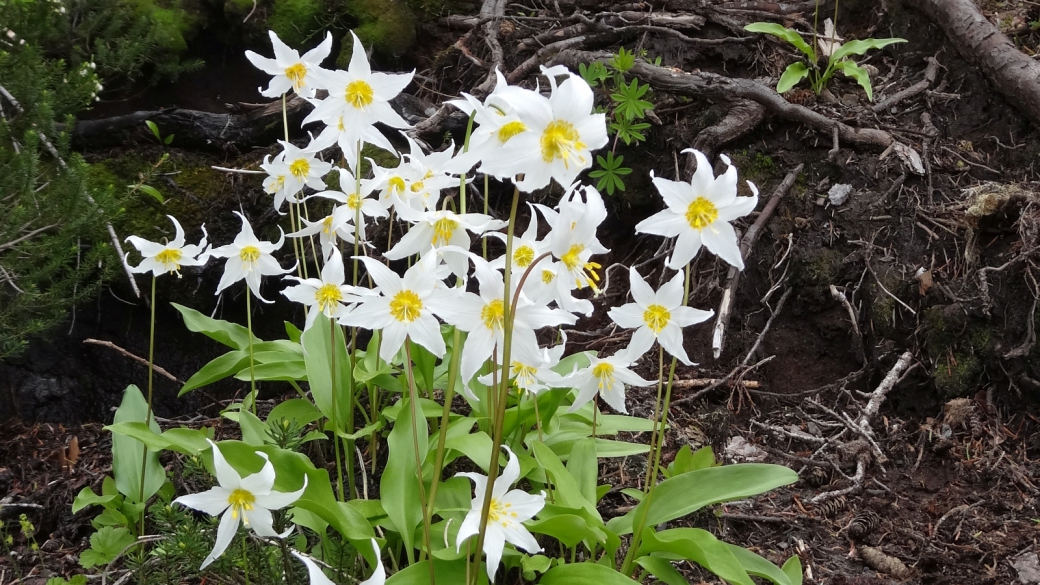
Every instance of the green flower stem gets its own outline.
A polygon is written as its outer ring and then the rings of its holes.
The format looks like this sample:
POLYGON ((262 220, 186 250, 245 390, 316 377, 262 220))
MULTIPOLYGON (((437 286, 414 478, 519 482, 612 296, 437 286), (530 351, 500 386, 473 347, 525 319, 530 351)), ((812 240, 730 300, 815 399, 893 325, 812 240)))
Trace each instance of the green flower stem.
MULTIPOLYGON (((356 397, 356 384, 354 376, 357 360, 357 327, 351 327, 350 355, 350 369, 348 373, 348 399, 351 406, 351 415, 346 422, 347 432, 351 434, 355 432, 354 417, 354 404, 356 397)), ((358 286, 359 272, 360 238, 361 207, 360 202, 355 209, 354 226, 354 253, 352 275, 352 286, 358 286)), ((356 497, 356 483, 354 471, 354 450, 355 441, 351 439, 341 439, 344 443, 344 448, 348 478, 348 488, 351 499, 356 497)), ((362 143, 359 139, 357 143, 354 172, 355 178, 355 192, 360 198, 361 184, 360 163, 361 157, 362 143)))
POLYGON ((442 472, 444 458, 446 438, 451 412, 451 406, 454 396, 454 389, 457 381, 461 355, 462 333, 458 328, 454 328, 452 354, 448 372, 447 387, 445 391, 443 409, 440 421, 440 429, 434 467, 434 471, 428 506, 428 510, 433 510, 442 472))
MULTIPOLYGON (((381 395, 379 387, 376 384, 368 383, 369 394, 369 399, 371 411, 371 420, 376 421, 381 411, 381 395)), ((375 475, 379 443, 377 437, 379 433, 373 433, 370 437, 371 473, 375 475)), ((379 352, 381 346, 382 336, 378 337, 375 350, 377 371, 380 363, 379 352)))
MULTIPOLYGON (((153 411, 154 346, 156 293, 156 277, 153 271, 151 291, 149 348, 147 389, 148 393, 147 404, 146 427, 150 427, 153 411)), ((148 447, 142 444, 143 450, 138 502, 143 503, 144 497, 144 489, 147 465, 148 447)), ((139 522, 139 536, 144 534, 145 513, 142 513, 139 522)))
POLYGON ((331 411, 332 415, 331 422, 333 433, 334 457, 336 465, 337 476, 338 498, 341 502, 346 500, 344 493, 341 447, 337 417, 338 415, 337 404, 338 386, 336 382, 336 364, 335 359, 337 346, 336 333, 338 326, 333 319, 329 319, 330 331, 331 338, 330 341, 330 376, 332 390, 331 397, 331 411))
MULTIPOLYGON (((406 358, 405 362, 409 391, 409 396, 413 442, 413 450, 415 459, 417 478, 420 495, 420 505, 423 517, 423 528, 424 550, 420 551, 420 561, 424 553, 432 553, 430 530, 430 520, 429 509, 427 505, 421 460, 419 455, 418 424, 419 413, 417 404, 418 396, 414 376, 410 346, 411 342, 410 337, 406 337, 405 344, 406 358)), ((434 563, 431 556, 428 566, 431 585, 435 585, 434 563)))
POLYGON ((511 363, 512 332, 515 315, 514 306, 510 297, 512 258, 516 218, 519 199, 519 188, 514 188, 507 230, 506 253, 506 260, 504 264, 504 331, 502 364, 505 364, 500 388, 497 395, 499 401, 496 405, 492 438, 493 442, 488 474, 487 486, 482 503, 478 537, 474 558, 473 585, 476 585, 476 575, 479 575, 479 564, 484 545, 494 483, 499 473, 498 465, 502 442, 502 428, 504 421, 510 378, 508 369, 511 363))
POLYGON ((658 439, 659 421, 662 403, 662 399, 664 380, 664 366, 663 347, 658 342, 659 356, 657 390, 652 432, 650 440, 650 449, 647 462, 648 466, 643 490, 645 494, 649 491, 651 483, 651 470, 649 467, 652 463, 658 439))
POLYGON ((247 287, 247 296, 246 300, 247 318, 248 346, 250 370, 250 381, 251 411, 256 416, 256 401, 257 397, 255 379, 255 365, 252 328, 251 323, 251 290, 247 287))
MULTIPOLYGON (((293 245, 294 255, 297 262, 297 273, 300 278, 304 278, 304 268, 301 259, 300 244, 297 238, 293 238, 293 245)), ((282 105, 282 113, 285 143, 289 141, 289 131, 287 117, 286 94, 283 93, 281 97, 282 105)), ((293 203, 288 201, 291 231, 296 231, 299 229, 293 203)))

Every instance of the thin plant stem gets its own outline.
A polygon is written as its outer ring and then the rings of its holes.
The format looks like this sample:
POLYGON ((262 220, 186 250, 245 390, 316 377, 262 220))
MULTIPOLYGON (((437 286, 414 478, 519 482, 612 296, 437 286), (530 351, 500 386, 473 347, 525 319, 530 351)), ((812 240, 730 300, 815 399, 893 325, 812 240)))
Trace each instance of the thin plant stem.
MULTIPOLYGON (((489 464, 487 486, 483 497, 474 565, 474 577, 478 573, 480 558, 484 543, 494 484, 499 472, 498 466, 502 442, 502 431, 509 386, 509 370, 505 369, 500 384, 501 386, 497 394, 498 401, 494 418, 491 459, 489 464)), ((504 329, 502 364, 507 368, 511 362, 512 331, 515 314, 514 307, 510 298, 512 257, 517 210, 519 201, 519 188, 515 186, 511 206, 507 230, 506 251, 506 260, 504 264, 504 305, 503 309, 504 321, 503 325, 504 329)))
POLYGON ((251 290, 247 285, 247 296, 246 300, 247 318, 248 345, 250 369, 251 401, 251 410, 254 416, 256 415, 256 401, 257 397, 255 379, 255 366, 253 340, 253 336, 251 322, 251 290))
MULTIPOLYGON (((300 243, 297 238, 293 238, 293 246, 295 259, 297 260, 297 273, 300 278, 304 278, 304 266, 305 262, 301 261, 300 243)), ((285 142, 289 143, 289 130, 287 118, 286 94, 284 92, 281 97, 282 105, 282 112, 284 135, 285 142)), ((288 201, 290 220, 291 230, 296 232, 299 228, 292 200, 288 201)))
MULTIPOLYGON (((419 552, 421 561, 423 553, 432 553, 430 530, 430 517, 426 499, 422 468, 422 462, 419 455, 418 422, 417 392, 412 364, 410 337, 406 337, 405 342, 406 359, 405 364, 409 390, 409 396, 413 445, 420 499, 420 505, 423 517, 423 528, 424 550, 419 552)), ((427 561, 431 585, 435 585, 434 563, 432 557, 427 561)))
POLYGON ((246 536, 242 536, 242 555, 243 565, 245 584, 250 585, 249 574, 248 544, 246 536))
POLYGON ((434 467, 434 472, 428 506, 430 510, 434 510, 435 500, 440 482, 444 458, 446 437, 450 419, 452 401, 454 397, 454 389, 457 382, 461 353, 462 337, 460 329, 455 328, 453 334, 453 349, 448 371, 447 388, 445 388, 443 409, 440 422, 440 429, 434 467))
MULTIPOLYGON (((147 390, 147 402, 146 427, 150 427, 153 414, 153 389, 154 367, 154 344, 155 322, 156 292, 156 277, 153 271, 151 291, 149 348, 147 390)), ((143 449, 138 501, 143 504, 144 498, 144 490, 146 475, 148 447, 142 444, 143 449)), ((142 512, 139 522, 139 535, 144 535, 145 514, 142 512)))
MULTIPOLYGON (((354 171, 355 181, 354 194, 357 198, 354 221, 354 253, 352 271, 352 284, 355 288, 358 284, 361 231, 360 223, 362 219, 361 210, 361 188, 360 165, 362 143, 359 139, 356 146, 356 155, 354 171)), ((347 421, 347 432, 352 434, 355 430, 354 423, 354 403, 356 392, 356 384, 353 373, 357 362, 357 326, 350 327, 351 334, 350 351, 350 370, 348 374, 348 396, 351 406, 351 415, 347 421)), ((348 487, 351 498, 356 497, 356 484, 354 470, 354 449, 355 441, 351 439, 343 439, 346 457, 348 480, 348 487)))
MULTIPOLYGON (((648 466, 653 462, 655 450, 658 445, 659 418, 661 410, 664 379, 664 366, 663 347, 658 342, 659 366, 658 370, 657 391, 654 414, 653 417, 653 425, 647 462, 648 466)), ((649 492, 651 473, 648 467, 645 479, 644 489, 644 493, 649 492)))
POLYGON ((591 427, 591 435, 594 441, 595 440, 597 429, 598 402, 599 397, 598 394, 592 398, 592 405, 593 409, 591 427))
POLYGON ((331 407, 332 414, 331 421, 333 433, 334 456, 336 465, 338 490, 337 493, 339 501, 345 501, 343 478, 341 448, 340 448, 337 405, 338 385, 336 381, 336 363, 335 359, 337 346, 336 337, 336 333, 338 326, 335 321, 329 318, 330 334, 330 355, 331 407))

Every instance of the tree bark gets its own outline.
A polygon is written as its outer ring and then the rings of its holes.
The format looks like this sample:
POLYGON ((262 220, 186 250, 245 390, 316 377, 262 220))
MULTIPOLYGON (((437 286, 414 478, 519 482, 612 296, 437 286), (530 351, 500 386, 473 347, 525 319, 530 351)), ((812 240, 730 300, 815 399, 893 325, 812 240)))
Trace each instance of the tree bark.
POLYGON ((1034 123, 1040 124, 1040 64, 1019 51, 1014 43, 985 18, 972 0, 917 0, 914 5, 939 25, 962 56, 976 64, 1004 96, 1034 123))

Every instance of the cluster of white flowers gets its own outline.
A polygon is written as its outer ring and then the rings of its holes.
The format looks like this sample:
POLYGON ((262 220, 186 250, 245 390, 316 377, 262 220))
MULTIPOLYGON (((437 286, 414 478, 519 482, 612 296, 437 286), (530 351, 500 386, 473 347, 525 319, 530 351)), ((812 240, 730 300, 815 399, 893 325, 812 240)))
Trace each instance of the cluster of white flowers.
MULTIPOLYGON (((401 129, 409 127, 388 102, 410 83, 412 76, 373 72, 357 36, 347 71, 330 71, 320 68, 331 48, 331 37, 302 57, 271 33, 275 56, 271 60, 248 51, 250 62, 274 77, 262 95, 278 98, 291 90, 315 104, 306 122, 324 122, 325 128, 303 149, 283 141, 281 154, 264 159, 264 188, 272 197, 275 210, 319 196, 337 204, 328 216, 287 235, 293 237, 319 235, 324 265, 318 278, 296 278, 281 294, 307 307, 306 329, 321 315, 343 325, 381 331, 379 357, 391 363, 409 338, 440 359, 447 352, 439 324, 443 322, 469 334, 461 350, 460 374, 466 390, 476 380, 487 385, 496 375, 477 376, 489 360, 521 389, 534 395, 550 388, 573 388, 570 411, 578 410, 598 396, 617 411, 626 412, 625 387, 652 385, 630 369, 655 343, 684 364, 692 363, 683 345, 683 328, 710 319, 714 313, 687 307, 681 272, 655 292, 634 268, 628 274, 633 302, 610 310, 609 317, 621 328, 635 329, 629 346, 611 356, 588 354, 588 365, 565 374, 554 371, 564 354, 566 339, 553 347, 540 347, 536 331, 570 325, 593 312, 594 303, 574 295, 580 289, 598 290, 600 266, 592 257, 609 252, 596 235, 608 213, 598 190, 574 181, 592 163, 592 152, 608 143, 604 114, 593 113, 593 91, 583 79, 562 67, 542 68, 550 94, 510 85, 500 73, 495 90, 482 102, 471 96, 452 102, 476 121, 467 152, 455 152, 454 145, 429 155, 409 137, 410 150, 394 169, 373 165, 371 178, 358 177, 359 150, 368 143, 393 152, 391 143, 374 124, 401 129), (511 255, 488 260, 470 251, 473 236, 504 239, 505 222, 478 213, 458 213, 439 206, 442 191, 457 185, 473 167, 529 193, 555 180, 566 191, 556 206, 531 205, 528 227, 512 241, 511 255), (371 256, 359 256, 374 286, 347 285, 341 242, 369 246, 365 222, 392 215, 410 224, 407 234, 383 255, 390 260, 419 257, 401 276, 371 256), (348 169, 321 161, 320 152, 337 144, 348 169), (452 274, 460 284, 475 276, 474 292, 445 283, 452 274), (338 190, 328 190, 323 177, 334 169, 339 175, 338 190), (512 333, 510 363, 503 363, 506 331, 512 333), (328 90, 328 97, 316 99, 318 89, 328 90), (507 290, 505 268, 511 273, 507 290)), ((678 238, 667 267, 681 270, 703 246, 737 268, 744 268, 731 221, 753 211, 758 197, 737 197, 736 169, 723 157, 729 169, 716 178, 705 156, 694 150, 699 165, 690 184, 653 177, 667 208, 637 225, 638 232, 678 238)), ((204 263, 210 256, 228 258, 218 292, 243 279, 259 299, 261 276, 287 274, 271 254, 283 244, 258 241, 244 215, 241 232, 232 244, 208 250, 205 243, 185 247, 179 223, 175 240, 166 246, 131 238, 146 260, 134 270, 162 273, 204 263)), ((238 514, 261 535, 272 535, 267 508, 288 503, 290 494, 272 494, 267 470, 240 480, 218 467, 220 485, 208 496, 184 497, 180 502, 215 515, 225 510, 212 559, 221 553, 237 525, 238 514)), ((545 498, 507 489, 519 476, 517 460, 510 451, 508 464, 493 486, 491 520, 485 531, 488 575, 493 580, 506 541, 533 552, 539 545, 521 524, 541 511, 545 498)), ((463 473, 477 484, 473 508, 459 530, 457 546, 477 532, 487 477, 463 473)), ((322 572, 301 556, 317 583, 322 572)))

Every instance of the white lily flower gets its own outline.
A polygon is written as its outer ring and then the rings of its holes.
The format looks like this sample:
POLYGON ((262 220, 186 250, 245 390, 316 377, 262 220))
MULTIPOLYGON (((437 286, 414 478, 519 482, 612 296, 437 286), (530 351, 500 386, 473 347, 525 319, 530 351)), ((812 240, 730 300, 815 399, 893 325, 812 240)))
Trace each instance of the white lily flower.
POLYGON ((353 50, 347 71, 324 71, 319 73, 319 83, 329 91, 328 97, 321 101, 302 123, 339 118, 344 133, 339 137, 340 143, 353 144, 363 140, 363 130, 378 122, 400 129, 409 128, 409 124, 390 106, 389 101, 400 93, 411 81, 414 72, 406 74, 389 74, 371 71, 364 48, 356 35, 352 32, 353 50))
POLYGON ((744 265, 739 248, 736 233, 730 222, 753 211, 758 202, 758 188, 748 180, 753 197, 737 197, 737 170, 724 155, 719 156, 728 167, 726 172, 716 178, 709 163, 703 154, 693 149, 685 149, 696 157, 698 164, 690 183, 678 182, 655 177, 651 171, 652 180, 666 203, 667 208, 635 225, 637 232, 677 238, 672 256, 668 262, 668 267, 677 270, 689 263, 697 254, 702 245, 731 265, 743 271, 744 265))
POLYGON ((678 358, 685 366, 693 365, 683 346, 682 328, 706 321, 714 315, 714 311, 705 311, 683 306, 683 273, 678 273, 668 282, 655 292, 634 268, 630 268, 630 289, 635 302, 611 309, 608 314, 613 321, 623 328, 637 328, 632 337, 630 348, 639 355, 649 350, 656 339, 670 355, 678 358))
POLYGON ((354 244, 353 212, 345 205, 335 206, 331 214, 318 221, 311 221, 305 218, 299 218, 305 226, 299 230, 286 234, 286 236, 300 238, 309 236, 318 235, 322 250, 322 257, 328 259, 337 248, 340 240, 348 244, 354 244))
POLYGON ((446 349, 436 317, 440 310, 453 303, 457 290, 438 288, 437 268, 439 263, 436 254, 426 254, 401 277, 373 258, 360 257, 377 287, 372 295, 362 295, 360 304, 341 318, 340 323, 349 326, 357 326, 372 330, 381 330, 380 358, 387 362, 391 361, 404 344, 407 338, 424 347, 437 357, 443 357, 446 349))
MULTIPOLYGON (((393 145, 377 127, 373 125, 366 126, 360 129, 351 129, 346 126, 345 117, 343 113, 320 120, 325 126, 314 140, 313 144, 319 151, 334 145, 338 145, 349 168, 354 169, 358 162, 358 139, 362 145, 372 144, 397 156, 397 152, 393 145)), ((316 107, 320 104, 321 100, 312 99, 308 100, 316 107)))
MULTIPOLYGON (((517 388, 536 395, 545 390, 552 388, 565 388, 571 386, 571 376, 563 376, 557 373, 552 369, 558 365, 565 349, 566 336, 561 343, 551 348, 532 347, 527 344, 513 344, 509 374, 517 388)), ((479 382, 487 386, 491 386, 496 378, 490 373, 478 378, 479 382)))
POLYGON ((554 76, 562 72, 558 69, 547 70, 543 66, 543 73, 548 76, 552 91, 550 97, 546 98, 535 92, 512 94, 507 99, 526 129, 511 138, 499 148, 484 156, 481 169, 490 174, 514 176, 523 172, 523 178, 515 181, 519 189, 529 192, 545 187, 553 178, 563 187, 572 184, 579 173, 593 164, 591 152, 608 144, 605 114, 593 114, 594 94, 587 82, 579 76, 568 73, 568 78, 558 86, 554 76))
MULTIPOLYGON (((295 550, 290 552, 305 565, 308 571, 310 585, 335 585, 333 581, 327 577, 319 566, 310 556, 301 554, 295 550)), ((371 577, 359 583, 359 585, 384 585, 386 578, 385 570, 380 559, 381 552, 374 538, 371 541, 376 556, 377 562, 376 567, 371 577)))
POLYGON ((476 213, 457 214, 447 209, 438 211, 417 211, 406 204, 397 208, 401 218, 414 223, 410 229, 393 248, 383 254, 387 259, 394 260, 401 259, 416 254, 424 255, 434 250, 443 258, 453 274, 465 280, 468 273, 468 259, 467 252, 472 244, 468 231, 478 235, 486 231, 500 229, 506 226, 507 222, 496 220, 487 215, 476 213))
MULTIPOLYGON (((507 446, 502 446, 509 455, 505 468, 496 479, 493 488, 483 548, 487 556, 486 567, 489 580, 493 582, 507 541, 533 555, 542 550, 536 539, 523 525, 541 511, 545 504, 545 494, 533 495, 520 490, 509 490, 510 486, 519 479, 520 467, 514 454, 507 446)), ((461 545, 470 537, 479 534, 482 508, 488 477, 478 473, 460 473, 456 475, 471 479, 474 483, 474 497, 471 503, 471 508, 459 529, 456 540, 457 550, 461 550, 461 545)))
MULTIPOLYGON (((510 86, 502 73, 496 68, 496 84, 494 89, 482 103, 471 95, 463 93, 463 100, 450 100, 446 102, 473 116, 474 121, 477 125, 470 136, 469 147, 470 152, 478 153, 482 159, 503 146, 512 138, 529 129, 513 105, 514 100, 522 104, 526 100, 536 100, 529 94, 534 92, 515 86, 510 86)), ((480 170, 502 179, 515 173, 513 165, 507 165, 500 173, 496 173, 492 163, 480 170)))
POLYGON ((301 57, 298 51, 285 45, 273 31, 268 31, 274 51, 274 59, 265 58, 252 51, 246 51, 245 55, 254 66, 269 74, 274 76, 266 90, 261 90, 261 94, 266 97, 278 97, 286 93, 291 89, 296 93, 310 98, 315 91, 315 73, 320 70, 320 65, 330 54, 332 46, 332 35, 328 32, 325 41, 301 57))
POLYGON ((435 211, 439 203, 442 189, 457 187, 459 183, 458 175, 467 171, 475 161, 474 155, 461 154, 455 155, 453 142, 443 150, 426 154, 417 142, 406 136, 410 145, 410 152, 399 169, 399 177, 406 183, 406 188, 394 189, 391 201, 400 214, 400 207, 407 205, 418 211, 435 211))
MULTIPOLYGON (((125 241, 129 242, 141 253, 143 260, 137 267, 130 267, 131 272, 138 273, 152 272, 154 276, 170 273, 176 273, 179 278, 181 266, 200 266, 204 265, 209 256, 205 253, 207 246, 207 236, 204 224, 202 227, 203 237, 198 245, 186 245, 184 231, 181 225, 172 215, 168 215, 175 228, 175 239, 167 244, 152 242, 136 236, 128 236, 125 241)), ((129 267, 127 260, 129 252, 124 259, 129 267)))
MULTIPOLYGON (((504 344, 504 294, 505 288, 503 275, 480 257, 470 254, 469 258, 474 262, 474 273, 479 283, 479 294, 462 292, 458 301, 441 312, 440 316, 447 322, 469 333, 462 351, 460 370, 463 383, 467 384, 497 348, 501 355, 504 344)), ((573 325, 577 319, 568 312, 532 303, 521 293, 515 308, 512 335, 512 351, 517 353, 519 346, 537 352, 538 346, 535 330, 563 324, 573 325)), ((513 291, 519 282, 512 280, 513 291)))
POLYGON ((292 203, 298 202, 294 196, 306 186, 318 191, 323 190, 327 188, 322 179, 332 168, 333 164, 316 159, 316 154, 320 149, 313 142, 303 149, 288 142, 279 140, 284 150, 272 161, 266 160, 260 167, 270 175, 264 184, 265 190, 275 197, 274 204, 275 210, 281 213, 281 207, 286 199, 292 199, 292 203))
POLYGON ((598 394, 612 407, 620 413, 627 414, 625 402, 625 386, 649 386, 655 382, 643 379, 629 368, 642 354, 633 350, 630 346, 610 357, 602 358, 589 356, 590 365, 572 374, 572 382, 578 393, 568 412, 574 412, 592 400, 598 394))
MULTIPOLYGON (((530 220, 524 233, 514 237, 511 264, 511 273, 514 279, 519 279, 532 264, 537 259, 549 250, 548 240, 538 240, 539 224, 535 207, 529 203, 530 213, 530 220)), ((537 268, 547 266, 552 263, 546 258, 539 262, 535 270, 524 283, 524 290, 530 298, 539 299, 543 286, 537 268)), ((506 263, 504 255, 490 261, 491 267, 503 271, 506 263)), ((485 236, 497 237, 505 244, 507 240, 507 235, 498 231, 490 231, 485 236)))
POLYGON ((290 301, 302 303, 308 308, 304 330, 310 329, 318 314, 324 314, 327 318, 338 319, 347 313, 349 309, 346 303, 355 303, 358 299, 355 293, 355 287, 345 284, 345 274, 342 256, 338 250, 334 249, 331 256, 327 258, 321 272, 321 278, 306 278, 286 277, 300 283, 281 291, 290 301))
MULTIPOLYGON (((369 197, 377 185, 377 179, 361 179, 360 184, 360 192, 356 192, 358 183, 355 177, 348 169, 336 168, 339 174, 339 190, 322 191, 309 197, 319 197, 331 199, 344 205, 336 208, 332 215, 337 218, 332 222, 340 230, 354 232, 354 222, 360 220, 357 226, 361 242, 367 242, 365 230, 366 226, 366 218, 388 217, 388 209, 378 199, 369 197), (343 225, 341 220, 345 220, 350 226, 343 225)), ((351 233, 348 239, 353 244, 355 234, 351 233)))
POLYGON ((235 239, 233 243, 213 249, 208 253, 212 256, 226 258, 225 270, 219 283, 215 294, 219 294, 230 285, 244 279, 252 293, 263 302, 271 302, 263 298, 260 293, 261 276, 281 275, 292 271, 293 268, 282 269, 271 253, 280 248, 284 242, 284 231, 276 243, 261 241, 255 236, 251 226, 245 216, 236 211, 242 222, 242 229, 235 239))
MULTIPOLYGON (((259 536, 284 538, 291 533, 292 527, 281 535, 274 531, 271 511, 283 508, 295 502, 304 492, 307 486, 307 475, 303 480, 303 487, 294 492, 277 492, 272 489, 275 482, 275 470, 270 461, 266 461, 261 471, 243 478, 225 459, 216 444, 207 439, 212 449, 214 469, 219 484, 206 492, 178 497, 174 502, 213 516, 221 515, 214 548, 201 565, 200 570, 205 568, 225 551, 238 530, 240 523, 250 528, 259 536)), ((257 450, 256 454, 267 460, 266 453, 257 450)))
POLYGON ((555 300, 560 307, 566 310, 591 315, 593 308, 591 301, 573 298, 570 291, 588 286, 598 293, 599 264, 591 261, 591 255, 609 252, 596 238, 596 230, 607 214, 602 197, 594 187, 588 186, 580 189, 576 183, 570 187, 555 211, 540 205, 538 207, 551 227, 548 237, 550 251, 558 261, 542 267, 542 280, 546 290, 538 301, 548 298, 555 300), (584 191, 584 202, 580 195, 584 191))

